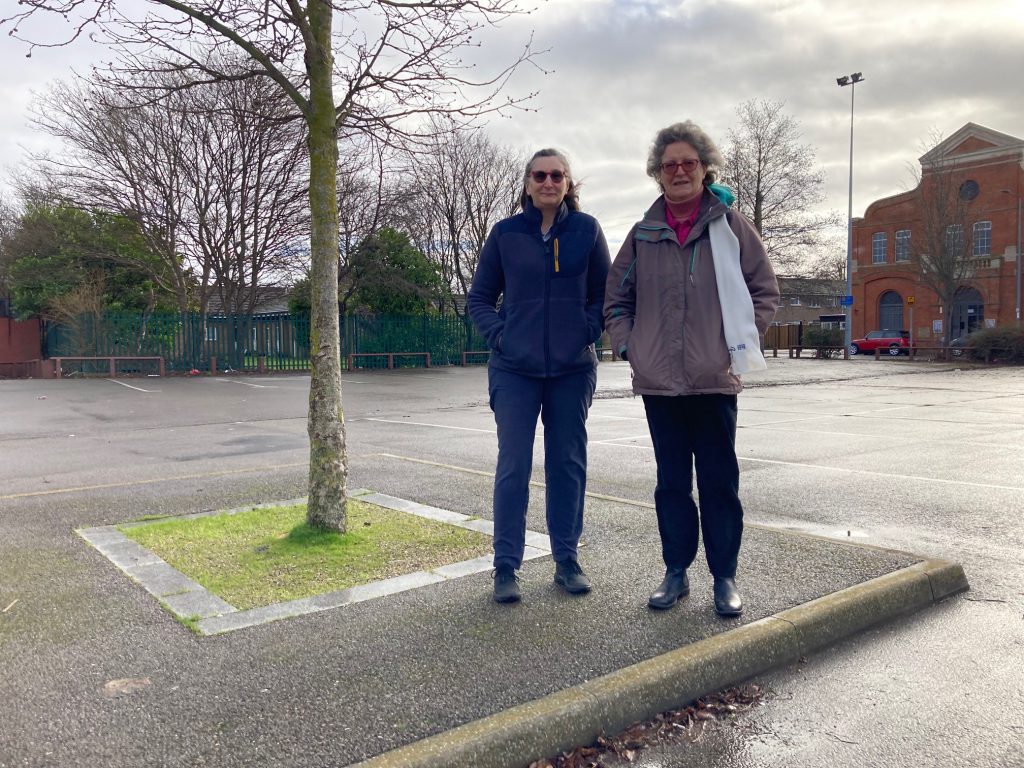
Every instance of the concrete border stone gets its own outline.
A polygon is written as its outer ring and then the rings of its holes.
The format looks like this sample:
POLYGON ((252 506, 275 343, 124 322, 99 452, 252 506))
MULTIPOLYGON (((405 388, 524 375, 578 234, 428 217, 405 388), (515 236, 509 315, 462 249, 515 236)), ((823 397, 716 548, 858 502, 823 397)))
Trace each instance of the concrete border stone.
POLYGON ((356 763, 352 768, 449 768, 454 765, 471 765, 475 768, 523 768, 533 761, 593 742, 599 734, 614 734, 635 723, 777 667, 797 661, 802 656, 878 624, 923 609, 970 587, 960 565, 946 560, 927 560, 760 620, 714 636, 561 691, 356 763))

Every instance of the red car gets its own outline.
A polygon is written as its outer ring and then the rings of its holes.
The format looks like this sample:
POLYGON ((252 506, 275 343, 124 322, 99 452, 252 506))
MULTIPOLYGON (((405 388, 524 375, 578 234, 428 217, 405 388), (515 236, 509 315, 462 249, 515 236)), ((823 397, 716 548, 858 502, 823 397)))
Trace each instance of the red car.
POLYGON ((890 355, 896 356, 907 352, 910 346, 909 331, 901 330, 876 330, 868 333, 865 338, 852 341, 849 350, 851 356, 860 353, 874 353, 877 348, 887 348, 890 355))

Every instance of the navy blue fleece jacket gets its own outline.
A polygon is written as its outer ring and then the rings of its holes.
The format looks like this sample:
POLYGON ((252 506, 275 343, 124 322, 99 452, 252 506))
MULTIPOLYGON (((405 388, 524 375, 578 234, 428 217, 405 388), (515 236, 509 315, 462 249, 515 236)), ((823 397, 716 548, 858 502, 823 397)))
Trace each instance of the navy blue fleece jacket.
POLYGON ((593 344, 602 335, 604 291, 610 260, 607 244, 597 219, 562 205, 546 242, 540 233, 541 213, 528 201, 524 212, 501 221, 492 228, 480 256, 467 303, 471 318, 491 349, 490 365, 529 376, 546 377, 576 372, 597 365, 593 344))

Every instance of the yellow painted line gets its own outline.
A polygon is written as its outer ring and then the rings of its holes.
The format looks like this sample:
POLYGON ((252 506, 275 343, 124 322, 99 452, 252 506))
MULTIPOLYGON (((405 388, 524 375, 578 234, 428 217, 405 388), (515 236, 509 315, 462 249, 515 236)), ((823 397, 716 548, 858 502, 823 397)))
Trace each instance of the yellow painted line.
POLYGON ((0 495, 0 500, 6 500, 80 492, 116 488, 123 488, 175 481, 200 479, 257 472, 264 472, 268 470, 308 466, 308 462, 301 462, 260 467, 248 468, 205 473, 191 474, 117 483, 98 484, 86 486, 52 489, 43 491, 36 491, 4 495, 0 495))

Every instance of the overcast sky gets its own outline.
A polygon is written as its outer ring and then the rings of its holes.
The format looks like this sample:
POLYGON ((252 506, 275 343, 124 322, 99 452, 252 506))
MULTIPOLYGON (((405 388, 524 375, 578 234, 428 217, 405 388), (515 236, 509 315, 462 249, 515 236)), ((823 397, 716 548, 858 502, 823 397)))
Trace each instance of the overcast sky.
MULTIPOLYGON (((724 147, 738 105, 750 98, 785 101, 785 112, 797 120, 827 178, 825 207, 847 215, 851 87, 839 88, 835 77, 861 71, 866 81, 856 86, 853 214, 858 217, 873 200, 903 191, 912 185, 907 163, 915 164, 931 134, 949 135, 969 121, 1024 138, 1024 0, 847 0, 843 3, 802 0, 550 0, 528 15, 506 22, 498 35, 485 37, 484 54, 498 58, 510 54, 534 31, 536 48, 552 49, 537 60, 549 73, 525 68, 511 84, 512 95, 539 90, 531 111, 489 124, 491 137, 525 150, 554 145, 569 154, 575 176, 583 181, 583 208, 600 219, 613 250, 658 192, 644 173, 645 155, 656 131, 672 122, 692 118, 724 147)), ((0 168, 18 164, 26 149, 47 146, 45 138, 32 134, 26 120, 31 92, 103 55, 84 40, 62 49, 37 50, 32 58, 4 32, 0 38, 0 168)))

